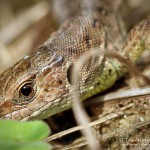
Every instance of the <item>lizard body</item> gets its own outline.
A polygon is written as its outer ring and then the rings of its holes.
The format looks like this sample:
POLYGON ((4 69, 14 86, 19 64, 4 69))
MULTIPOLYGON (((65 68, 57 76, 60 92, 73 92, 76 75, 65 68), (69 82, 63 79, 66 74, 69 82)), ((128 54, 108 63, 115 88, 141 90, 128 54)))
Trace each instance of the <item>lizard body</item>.
MULTIPOLYGON (((134 62, 138 59, 142 52, 145 48, 150 49, 150 21, 144 21, 138 24, 131 32, 124 47, 119 45, 123 45, 123 38, 120 32, 120 27, 117 18, 113 12, 104 10, 99 13, 92 13, 88 15, 81 16, 64 23, 62 27, 50 37, 47 42, 43 45, 33 54, 24 58, 0 75, 0 117, 3 118, 21 120, 42 119, 67 109, 71 107, 72 99, 73 86, 70 79, 70 73, 77 60, 81 55, 85 55, 94 48, 105 49, 111 51, 115 51, 127 56, 134 62)), ((93 57, 81 68, 80 75, 80 80, 79 82, 81 98, 83 100, 107 89, 112 86, 119 77, 123 75, 126 70, 118 60, 111 58, 105 58, 103 54, 97 57, 93 57)))

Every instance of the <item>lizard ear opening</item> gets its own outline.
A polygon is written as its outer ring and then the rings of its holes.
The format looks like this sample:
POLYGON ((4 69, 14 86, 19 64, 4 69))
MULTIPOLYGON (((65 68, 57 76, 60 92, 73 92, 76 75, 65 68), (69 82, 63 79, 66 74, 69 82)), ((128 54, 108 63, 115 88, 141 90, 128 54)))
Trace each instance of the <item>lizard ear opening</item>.
POLYGON ((72 86, 73 82, 72 84, 72 78, 73 68, 74 68, 73 64, 71 64, 68 69, 67 72, 67 77, 68 81, 72 86))

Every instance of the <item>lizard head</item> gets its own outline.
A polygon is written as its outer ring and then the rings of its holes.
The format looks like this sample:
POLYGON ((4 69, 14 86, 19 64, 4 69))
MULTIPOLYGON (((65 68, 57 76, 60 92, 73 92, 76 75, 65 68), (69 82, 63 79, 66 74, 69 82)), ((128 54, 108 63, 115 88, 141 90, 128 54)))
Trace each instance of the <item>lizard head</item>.
POLYGON ((34 118, 45 118, 54 114, 57 112, 61 111, 59 105, 61 105, 63 110, 66 104, 65 100, 61 101, 61 98, 65 99, 65 94, 68 89, 69 91, 69 84, 66 77, 66 68, 65 61, 62 56, 58 56, 54 51, 48 49, 44 46, 39 49, 39 52, 34 53, 30 56, 25 57, 13 66, 0 75, 0 117, 5 118, 19 120, 26 120, 34 118), (43 53, 41 52, 45 49, 43 53))

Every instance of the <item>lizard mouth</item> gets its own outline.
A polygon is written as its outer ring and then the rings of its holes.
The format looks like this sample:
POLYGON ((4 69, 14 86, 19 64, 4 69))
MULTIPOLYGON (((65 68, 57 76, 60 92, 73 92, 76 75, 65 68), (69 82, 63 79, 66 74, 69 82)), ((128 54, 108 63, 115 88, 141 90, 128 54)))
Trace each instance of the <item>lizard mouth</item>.
POLYGON ((37 109, 33 111, 33 110, 27 107, 21 107, 21 109, 19 109, 10 113, 8 113, 3 116, 0 117, 3 119, 10 119, 23 121, 39 119, 44 119, 49 117, 63 110, 67 109, 66 105, 70 106, 71 105, 71 101, 70 100, 67 102, 62 102, 65 104, 63 105, 59 103, 61 101, 62 97, 62 96, 59 97, 50 102, 48 102, 45 104, 41 106, 37 109))

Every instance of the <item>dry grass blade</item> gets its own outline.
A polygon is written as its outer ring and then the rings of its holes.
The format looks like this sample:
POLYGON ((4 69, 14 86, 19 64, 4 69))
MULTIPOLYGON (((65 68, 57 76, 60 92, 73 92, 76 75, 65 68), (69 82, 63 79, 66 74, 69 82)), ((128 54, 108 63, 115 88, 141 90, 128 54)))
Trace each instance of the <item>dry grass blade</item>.
MULTIPOLYGON (((137 103, 141 103, 139 102, 142 101, 147 101, 149 97, 149 95, 140 95, 142 96, 137 96, 137 98, 132 97, 124 98, 120 99, 120 101, 130 101, 132 102, 127 105, 126 105, 119 110, 121 111, 113 112, 112 112, 90 123, 89 122, 89 126, 95 129, 97 133, 97 127, 99 128, 100 125, 104 123, 110 121, 108 122, 113 122, 113 120, 118 118, 123 117, 126 115, 126 112, 124 112, 130 110, 128 109, 133 109, 134 105, 135 105, 133 101, 131 100, 133 99, 137 100, 137 103), (139 99, 140 101, 138 101, 139 99)), ((98 133, 96 135, 101 139, 99 139, 102 143, 102 141, 106 141, 110 139, 112 137, 118 137, 121 141, 121 136, 125 134, 123 133, 135 132, 139 129, 150 124, 150 120, 144 120, 146 121, 140 120, 142 121, 123 127, 124 128, 120 128, 113 130, 109 130, 111 131, 102 135, 98 133)), ((62 132, 56 134, 51 136, 44 141, 48 142, 66 135, 77 131, 83 129, 83 126, 76 126, 78 127, 71 128, 62 132)), ((87 144, 87 142, 83 141, 85 142, 82 142, 82 145, 81 144, 81 143, 78 145, 77 143, 74 147, 79 146, 88 145, 87 144)), ((70 149, 72 148, 72 144, 70 148, 69 147, 66 149, 70 149)), ((119 103, 114 100, 116 99, 112 100, 116 103, 119 103)))
MULTIPOLYGON (((74 127, 64 131, 58 133, 51 136, 44 140, 45 142, 49 142, 56 139, 64 136, 68 134, 70 134, 77 131, 84 129, 84 127, 82 126, 76 126, 78 127, 74 127)), ((102 123, 107 121, 108 120, 112 119, 116 117, 119 117, 117 116, 122 114, 117 114, 119 115, 115 114, 110 114, 108 115, 103 118, 101 118, 95 121, 89 123, 89 126, 92 127, 96 125, 98 125, 102 123)))
POLYGON ((149 95, 150 93, 150 87, 143 87, 139 88, 131 89, 123 90, 125 89, 114 92, 109 93, 105 95, 100 96, 96 96, 92 101, 88 101, 86 104, 88 105, 96 103, 104 102, 113 100, 117 101, 121 101, 119 100, 123 98, 125 99, 127 98, 140 96, 149 95))
POLYGON ((73 94, 73 107, 72 107, 76 120, 78 124, 83 126, 84 127, 83 130, 81 130, 84 136, 86 137, 87 141, 89 144, 90 149, 96 150, 97 149, 101 146, 98 143, 98 142, 93 133, 92 130, 89 125, 89 118, 86 113, 84 109, 80 100, 80 95, 78 91, 79 91, 78 88, 77 83, 79 83, 79 76, 78 74, 85 63, 90 57, 99 55, 99 50, 98 49, 91 51, 87 54, 89 55, 83 55, 78 59, 77 64, 73 70, 72 77, 73 85, 75 85, 75 92, 73 94))
MULTIPOLYGON (((132 73, 137 76, 140 76, 144 81, 147 85, 147 83, 150 84, 150 79, 141 73, 129 59, 124 57, 117 53, 106 51, 105 54, 103 50, 100 51, 99 49, 95 49, 93 50, 92 50, 86 55, 81 56, 78 60, 73 71, 72 76, 73 84, 76 85, 79 83, 79 77, 78 72, 79 74, 80 70, 89 58, 96 56, 102 54, 100 55, 104 55, 107 57, 115 58, 119 61, 124 65, 125 65, 128 70, 132 73)), ((74 95, 73 102, 73 110, 76 120, 78 123, 78 124, 83 126, 84 127, 82 131, 83 134, 86 138, 88 142, 91 149, 96 149, 97 145, 97 143, 95 137, 92 132, 92 130, 89 126, 89 119, 82 105, 80 100, 80 96, 78 91, 79 91, 77 86, 75 86, 75 91, 73 97, 74 95)))
MULTIPOLYGON (((130 91, 125 91, 123 92, 127 94, 119 97, 118 96, 119 91, 118 93, 114 95, 113 94, 109 94, 104 96, 98 97, 96 99, 97 101, 96 102, 103 102, 104 99, 104 102, 111 101, 122 101, 122 100, 126 101, 131 98, 137 96, 135 97, 140 97, 144 96, 149 97, 150 92, 147 90, 150 90, 150 88, 146 88, 146 92, 142 92, 144 93, 142 94, 138 94, 128 95, 128 92, 130 91), (111 96, 113 95, 113 97, 111 96), (98 100, 99 98, 99 101, 98 100)), ((44 140, 45 142, 49 142, 56 139, 66 135, 80 130, 84 128, 83 126, 76 126, 78 127, 74 127, 64 131, 58 133, 51 136, 44 140)), ((119 116, 122 115, 122 112, 118 112, 117 114, 115 113, 109 114, 104 117, 101 118, 89 123, 89 127, 90 125, 91 127, 102 123, 119 116)), ((131 104, 122 108, 121 111, 123 111, 123 110, 133 106, 132 102, 131 104)), ((144 90, 145 91, 145 88, 143 88, 144 90)), ((133 93, 133 91, 130 92, 133 93)))

